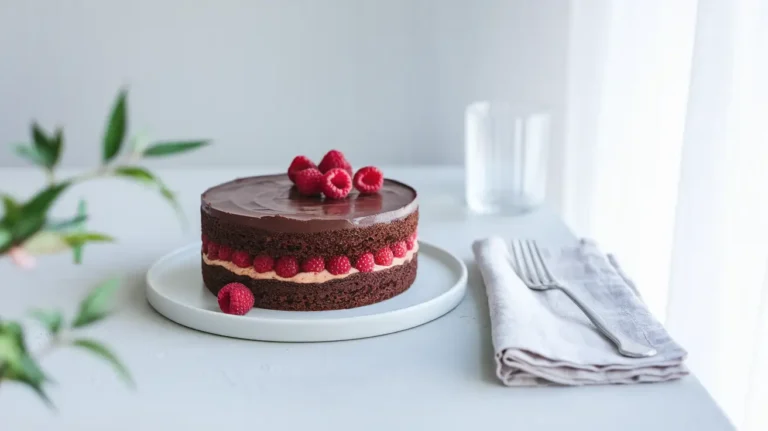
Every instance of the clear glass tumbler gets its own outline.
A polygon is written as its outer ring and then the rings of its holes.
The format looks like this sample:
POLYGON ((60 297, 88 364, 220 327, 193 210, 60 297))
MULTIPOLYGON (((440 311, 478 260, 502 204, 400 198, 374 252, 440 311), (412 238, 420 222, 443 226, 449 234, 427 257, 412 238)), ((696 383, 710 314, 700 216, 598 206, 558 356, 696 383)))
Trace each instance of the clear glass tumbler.
POLYGON ((467 205, 473 212, 499 214, 519 214, 532 210, 545 200, 549 141, 550 137, 550 115, 546 112, 523 108, 509 103, 484 101, 471 104, 467 107, 465 115, 465 190, 467 205))

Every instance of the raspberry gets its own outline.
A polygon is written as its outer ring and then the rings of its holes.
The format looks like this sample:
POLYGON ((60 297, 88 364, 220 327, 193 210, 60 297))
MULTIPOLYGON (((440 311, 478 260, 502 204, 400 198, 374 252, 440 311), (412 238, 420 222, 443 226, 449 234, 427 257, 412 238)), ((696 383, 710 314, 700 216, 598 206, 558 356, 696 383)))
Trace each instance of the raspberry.
POLYGON ((275 271, 278 276, 285 278, 290 278, 294 276, 299 272, 299 268, 298 263, 295 257, 291 256, 283 256, 278 259, 275 265, 275 271))
POLYGON ((246 268, 251 266, 252 262, 250 256, 247 252, 243 251, 235 251, 232 255, 232 262, 237 266, 241 268, 246 268))
POLYGON ((297 174, 302 171, 309 168, 316 168, 317 166, 310 159, 305 156, 299 155, 294 158, 290 165, 288 169, 288 176, 291 181, 295 183, 297 174))
POLYGON ((226 285, 220 289, 217 296, 219 307, 224 313, 238 315, 244 315, 253 307, 255 299, 251 291, 244 285, 240 283, 234 282, 226 285))
POLYGON ((327 198, 334 199, 342 199, 348 195, 352 188, 352 183, 350 175, 344 170, 337 167, 326 172, 324 176, 323 188, 323 192, 327 198))
POLYGON ((406 240, 406 245, 408 250, 412 250, 414 248, 417 236, 416 232, 413 232, 406 240))
POLYGON ((337 275, 346 274, 351 268, 349 260, 346 256, 336 256, 331 258, 327 260, 326 268, 330 274, 337 275))
POLYGON ((392 251, 394 256, 400 258, 405 257, 405 256, 407 252, 407 246, 405 242, 403 240, 392 245, 391 248, 392 251))
POLYGON ((388 266, 392 264, 393 260, 393 252, 389 247, 385 247, 376 252, 374 258, 376 265, 388 266))
POLYGON ((372 166, 368 166, 360 169, 355 173, 353 181, 354 187, 362 193, 377 193, 382 187, 384 178, 382 172, 377 168, 372 166))
POLYGON ((295 181, 297 189, 302 195, 309 196, 319 195, 322 191, 322 187, 324 178, 322 173, 318 170, 314 168, 308 168, 299 172, 295 176, 295 181))
POLYGON ((316 256, 303 261, 301 268, 303 272, 312 272, 317 273, 322 272, 325 268, 325 263, 322 257, 316 256))
POLYGON ((352 173, 352 167, 341 152, 337 150, 331 150, 323 157, 318 167, 321 172, 325 174, 330 170, 334 168, 340 168, 348 172, 351 177, 352 173))
POLYGON ((374 268, 374 257, 372 253, 366 253, 361 256, 357 259, 355 266, 360 272, 372 272, 374 268))
POLYGON ((220 245, 218 249, 218 253, 217 255, 219 260, 221 260, 226 261, 230 259, 232 254, 232 249, 229 247, 224 245, 220 245))
POLYGON ((253 262, 253 266, 256 272, 260 273, 264 273, 272 271, 274 266, 274 259, 269 256, 263 255, 255 257, 253 262))
POLYGON ((218 244, 213 242, 209 242, 207 246, 207 255, 209 259, 217 259, 219 246, 218 244))

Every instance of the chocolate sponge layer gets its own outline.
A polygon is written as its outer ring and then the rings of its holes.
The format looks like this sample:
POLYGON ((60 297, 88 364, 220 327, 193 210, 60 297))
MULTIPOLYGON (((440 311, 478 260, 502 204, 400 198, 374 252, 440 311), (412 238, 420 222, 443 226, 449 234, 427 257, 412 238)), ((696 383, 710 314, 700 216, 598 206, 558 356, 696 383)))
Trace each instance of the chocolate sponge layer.
POLYGON ((205 285, 213 294, 217 294, 221 287, 231 282, 238 282, 244 284, 253 292, 255 299, 254 307, 290 311, 316 311, 353 308, 376 303, 393 297, 407 290, 415 280, 418 263, 418 252, 409 262, 385 270, 367 273, 356 273, 344 278, 331 280, 323 283, 296 283, 277 280, 258 280, 245 276, 240 276, 218 265, 208 265, 202 261, 202 274, 205 285))
POLYGON ((353 263, 359 255, 368 252, 373 252, 399 241, 403 241, 416 231, 418 222, 418 210, 402 219, 363 227, 312 233, 273 232, 228 222, 215 217, 201 210, 202 232, 213 242, 229 246, 234 250, 242 250, 253 256, 265 254, 276 258, 287 255, 295 256, 300 262, 309 257, 318 256, 326 258, 339 255, 348 256, 353 263))

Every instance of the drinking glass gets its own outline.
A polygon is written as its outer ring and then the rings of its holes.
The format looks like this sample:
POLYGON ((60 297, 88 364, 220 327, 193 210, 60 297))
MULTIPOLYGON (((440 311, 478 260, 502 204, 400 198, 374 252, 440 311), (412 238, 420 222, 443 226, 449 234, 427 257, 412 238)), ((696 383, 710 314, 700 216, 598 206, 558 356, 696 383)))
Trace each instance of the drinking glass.
POLYGON ((510 103, 482 101, 468 105, 465 114, 465 192, 467 205, 471 210, 479 213, 508 214, 512 215, 528 212, 544 202, 546 190, 547 166, 550 132, 550 116, 547 112, 514 105, 510 103))

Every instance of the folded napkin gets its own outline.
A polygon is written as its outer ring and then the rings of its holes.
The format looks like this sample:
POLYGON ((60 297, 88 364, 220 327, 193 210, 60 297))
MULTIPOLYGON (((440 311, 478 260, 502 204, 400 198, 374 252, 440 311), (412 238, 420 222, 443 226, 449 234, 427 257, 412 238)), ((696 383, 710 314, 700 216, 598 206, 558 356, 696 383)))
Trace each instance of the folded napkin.
POLYGON ((555 277, 591 306, 613 329, 636 341, 646 343, 657 350, 659 354, 649 358, 628 358, 619 354, 614 344, 604 337, 576 305, 562 292, 555 289, 543 292, 530 290, 516 274, 510 262, 511 241, 496 237, 476 241, 473 245, 474 253, 485 283, 489 302, 493 342, 497 364, 497 374, 504 384, 512 386, 614 384, 666 381, 681 378, 689 373, 683 362, 687 353, 669 335, 662 325, 651 315, 631 281, 626 277, 612 257, 601 253, 592 241, 582 240, 568 246, 539 245, 546 264, 555 277))

